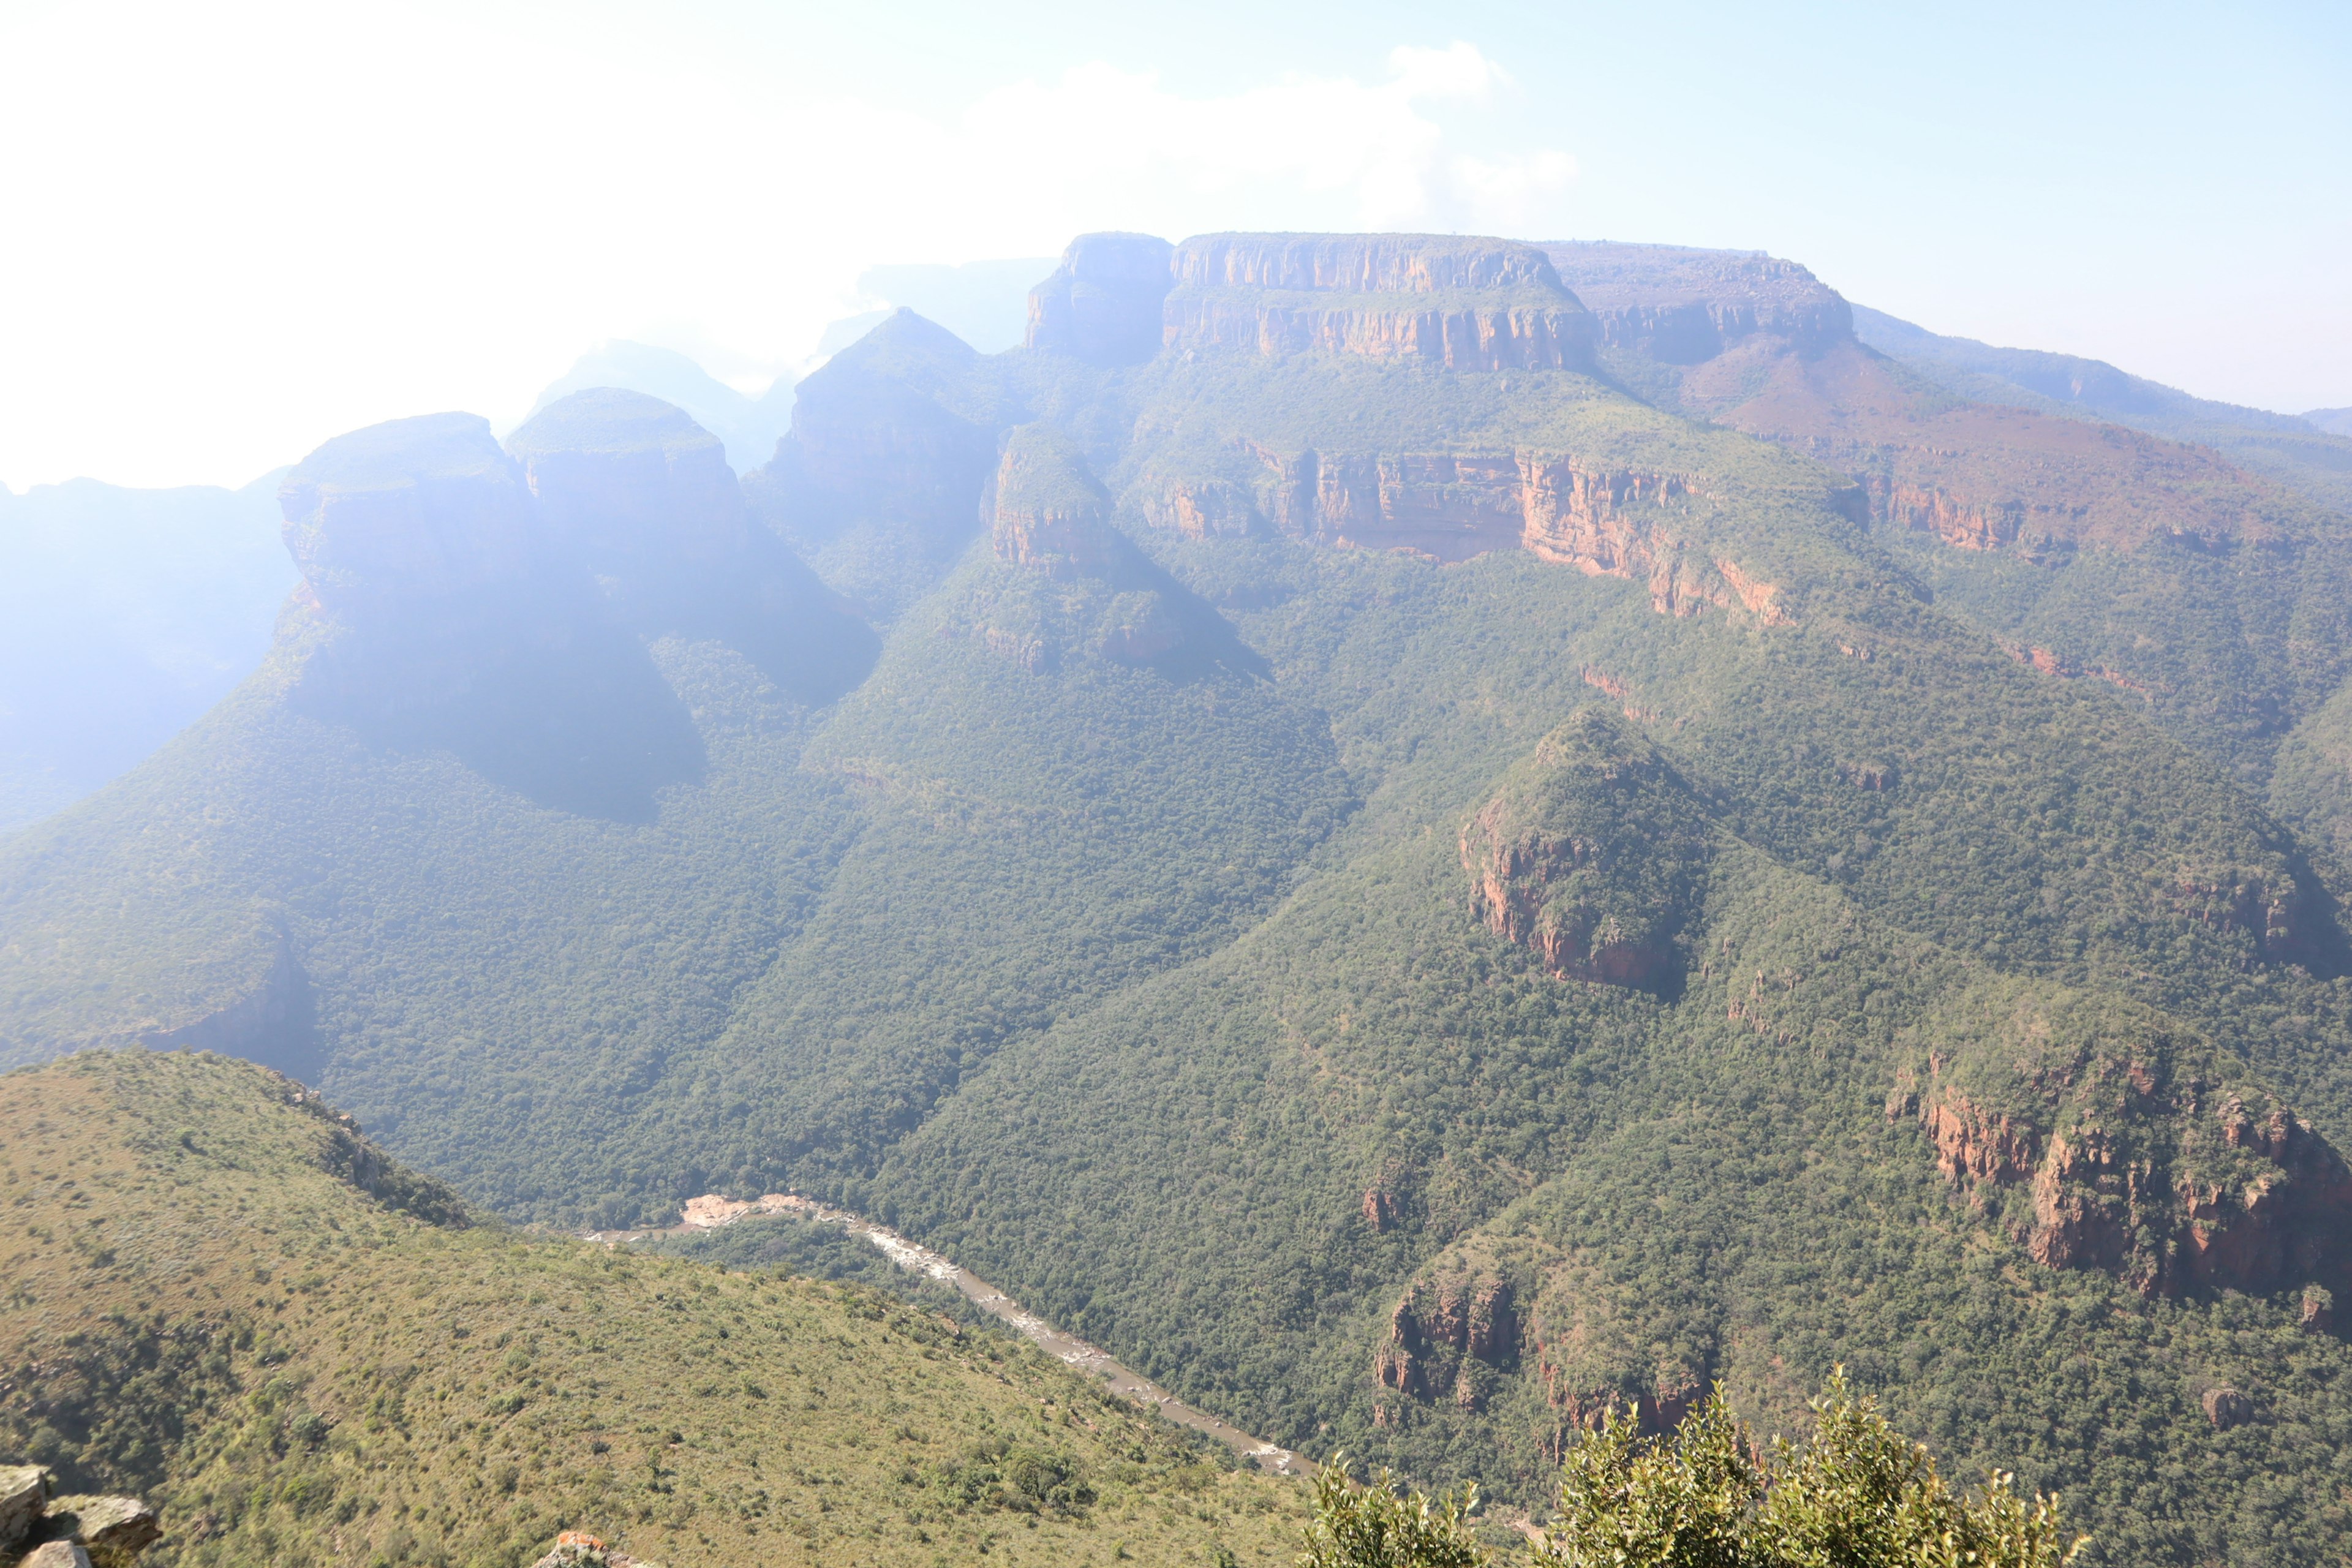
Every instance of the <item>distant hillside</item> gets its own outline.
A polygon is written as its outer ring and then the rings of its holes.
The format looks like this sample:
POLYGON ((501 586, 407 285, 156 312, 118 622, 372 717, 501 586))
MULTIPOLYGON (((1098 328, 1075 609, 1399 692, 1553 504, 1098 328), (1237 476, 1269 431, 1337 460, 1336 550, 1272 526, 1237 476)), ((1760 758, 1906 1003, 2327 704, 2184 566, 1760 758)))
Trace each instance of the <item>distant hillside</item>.
POLYGON ((2094 360, 2030 350, 1995 348, 1971 340, 1941 336, 1877 311, 1857 307, 1854 325, 1861 341, 1920 370, 1941 385, 1977 401, 2021 403, 2024 406, 2102 419, 2180 440, 2204 443, 2274 479, 2304 489, 2340 510, 2352 514, 2352 429, 2330 423, 2326 409, 2298 416, 2201 399, 2094 360))
POLYGON ((729 463, 740 471, 765 462, 790 418, 794 378, 782 375, 756 399, 711 376, 699 363, 679 352, 614 339, 597 346, 541 391, 526 418, 574 393, 599 387, 627 390, 659 398, 679 408, 722 442, 729 463))
POLYGON ((1339 1448, 1528 1504, 1612 1400, 1664 1427, 1713 1384, 1771 1431, 1843 1363, 1958 1475, 1996 1465, 2066 1496, 2102 1563, 2322 1563, 2341 1549, 2333 1478, 2352 1402, 2337 1295, 2352 1286, 2352 944, 2340 914, 2351 539, 2338 512, 2207 445, 1958 393, 1855 338, 1847 304, 1796 264, 1741 254, 1416 235, 1083 236, 1034 291, 1024 346, 992 356, 902 310, 806 379, 771 461, 738 481, 714 436, 657 399, 595 389, 554 403, 501 446, 467 416, 406 420, 338 437, 289 476, 284 508, 303 584, 265 668, 194 731, 99 795, 0 847, 0 1048, 19 1062, 131 1041, 237 1051, 312 1078, 397 1150, 513 1221, 656 1223, 694 1194, 800 1189, 932 1244, 1186 1398, 1316 1458, 1339 1448))
POLYGON ((57 809, 125 771, 206 711, 258 665, 269 644, 273 619, 297 576, 279 540, 275 473, 235 492, 205 487, 137 491, 85 480, 36 488, 20 498, 0 489, 0 834, 57 809))
POLYGON ((678 1564, 931 1563, 942 1552, 1036 1561, 1196 1562, 1220 1545, 1251 1561, 1287 1547, 1305 1500, 1295 1483, 1221 1470, 1144 1413, 1006 1336, 973 1334, 870 1289, 650 1258, 475 1224, 449 1191, 394 1163, 314 1095, 266 1071, 216 1057, 131 1052, 0 1075, 0 1144, 14 1219, 0 1249, 11 1290, 0 1311, 0 1445, 58 1469, 66 1486, 136 1488, 162 1510, 166 1533, 150 1565, 531 1560, 563 1529, 585 1529, 641 1557, 678 1564))

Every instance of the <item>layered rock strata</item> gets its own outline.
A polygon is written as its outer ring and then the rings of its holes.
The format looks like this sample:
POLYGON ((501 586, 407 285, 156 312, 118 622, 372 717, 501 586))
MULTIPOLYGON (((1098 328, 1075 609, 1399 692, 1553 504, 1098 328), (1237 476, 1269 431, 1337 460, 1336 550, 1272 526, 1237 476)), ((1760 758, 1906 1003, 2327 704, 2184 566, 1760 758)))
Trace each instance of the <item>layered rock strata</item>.
POLYGON ((1559 281, 1541 250, 1512 242, 1421 236, 1312 236, 1211 235, 1182 241, 1171 258, 1175 286, 1165 301, 1163 345, 1180 352, 1230 351, 1266 357, 1317 352, 1429 363, 1457 371, 1580 368, 1589 363, 1593 338, 1589 314, 1559 281))
POLYGON ((1155 357, 1164 342, 1162 304, 1174 281, 1170 264, 1172 247, 1164 239, 1139 234, 1098 233, 1074 239, 1055 273, 1031 291, 1025 343, 1029 350, 1063 354, 1102 368, 1138 364, 1155 357))
POLYGON ((1469 910, 1495 935, 1532 951, 1554 977, 1636 988, 1656 987, 1671 978, 1682 962, 1677 940, 1701 900, 1710 847, 1706 822, 1663 758, 1614 718, 1589 709, 1552 733, 1462 828, 1460 860, 1470 879, 1469 910))
POLYGON ((1888 1105, 1890 1117, 1914 1116, 1931 1142, 1938 1172, 1973 1206, 2000 1215, 2037 1263, 2052 1268, 2095 1268, 2116 1274, 2143 1293, 2158 1297, 2227 1288, 2261 1295, 2309 1284, 2328 1300, 2352 1267, 2352 1171, 2328 1144, 2292 1113, 2261 1097, 2168 1073, 2158 1051, 2105 1057, 2035 1073, 2050 1096, 2042 1109, 1995 1109, 1957 1081, 1940 1058, 1930 1057, 1926 1076, 1905 1081, 1888 1105))
POLYGON ((1032 293, 1027 346, 1107 368, 1140 363, 1160 353, 1232 352, 1265 357, 1318 352, 1427 363, 1456 371, 1580 368, 1589 365, 1594 339, 1589 313, 1561 284, 1541 250, 1514 242, 1432 236, 1210 235, 1174 245, 1144 235, 1097 234, 1075 240, 1056 271, 1032 293))
POLYGON ((1587 306, 1600 342, 1681 366, 1701 363, 1753 337, 1779 337, 1806 353, 1853 338, 1852 308, 1841 295, 1823 285, 1805 267, 1760 253, 1601 242, 1548 242, 1541 247, 1561 282, 1587 306))
POLYGON ((1063 580, 1107 573, 1120 563, 1123 541, 1110 521, 1111 500, 1068 439, 1044 424, 1018 426, 1008 437, 994 481, 992 541, 998 558, 1009 563, 1063 580))

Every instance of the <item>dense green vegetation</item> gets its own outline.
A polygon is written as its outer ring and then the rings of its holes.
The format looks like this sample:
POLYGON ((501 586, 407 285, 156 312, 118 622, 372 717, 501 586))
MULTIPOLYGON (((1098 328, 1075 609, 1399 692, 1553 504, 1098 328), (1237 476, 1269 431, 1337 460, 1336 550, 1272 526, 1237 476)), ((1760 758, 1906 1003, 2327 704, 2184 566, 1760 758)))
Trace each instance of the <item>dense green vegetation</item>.
MULTIPOLYGON (((1714 1384, 1759 1428, 1790 1430, 1839 1363, 1955 1475, 1998 1467, 2067 1497, 2100 1562, 2322 1562, 2339 1547, 2352 1358, 2302 1317, 2351 1286, 2325 1173, 2352 1122, 2352 952, 2338 916, 2344 580, 2336 523, 2297 500, 2213 549, 2162 532, 2039 561, 1873 529, 1842 471, 1566 371, 1455 374, 1414 363, 1191 352, 1111 372, 1034 353, 982 360, 904 317, 809 381, 793 437, 751 489, 764 517, 887 628, 878 664, 840 700, 813 707, 725 636, 689 629, 640 639, 700 759, 632 818, 505 789, 459 752, 371 731, 292 700, 318 650, 298 613, 268 668, 117 788, 0 848, 0 1060, 136 1039, 229 1045, 318 1080, 403 1153, 509 1220, 612 1226, 661 1220, 690 1194, 800 1187, 917 1235, 1185 1396, 1318 1457, 1338 1447, 1540 1508, 1573 1436, 1613 1398, 1668 1419, 1714 1384), (1294 457, 1529 453, 1675 481, 1670 499, 1595 522, 1637 534, 1605 572, 1502 548, 1459 563, 1309 543, 1257 515, 1200 539, 1158 530, 1176 490, 1256 507, 1294 457), (1086 511, 1109 538, 1026 564, 981 527, 982 505, 1086 511), (1477 846, 1556 857, 1521 929, 1493 920, 1477 846), (1053 483, 988 488, 998 436, 1045 422, 1053 483), (2269 1182, 2311 1239, 2268 1254, 2235 1195, 2269 1182), (2034 665, 2032 647, 2153 672, 2161 694, 2034 665), (2095 1140, 2122 1163, 2050 1175, 2064 1225, 2040 1212, 2041 1162, 2095 1140), (2219 1426, 2201 1401, 2227 1386, 2255 1414, 2219 1426), (1612 946, 1660 961, 1604 973, 1612 946)), ((1028 1498, 1045 1525, 1103 1518, 1104 1482, 967 1433, 942 1496, 1028 1498)), ((874 1266, 789 1225, 698 1242, 732 1265, 859 1278, 874 1266)))
POLYGON ((1956 1568, 1961 1564, 2055 1568, 2076 1560, 2089 1542, 2064 1530, 2057 1499, 2020 1496, 2011 1477, 1996 1470, 1973 1497, 1945 1481, 1927 1450, 1896 1432, 1869 1398, 1855 1399, 1840 1374, 1811 1405, 1814 1426, 1801 1442, 1776 1436, 1767 1450, 1717 1395, 1664 1436, 1641 1435, 1630 1408, 1610 1411, 1602 1427, 1569 1448, 1560 1477, 1557 1509, 1525 1552, 1496 1552, 1475 1526, 1475 1486, 1442 1498, 1401 1494, 1390 1471, 1360 1484, 1337 1461, 1318 1474, 1316 1509, 1300 1568, 1479 1568, 1506 1557, 1575 1568, 1956 1568))
POLYGON ((1013 1563, 1197 1562, 1208 1544, 1252 1563, 1278 1557, 1303 1504, 1293 1484, 1205 1464, 1176 1431, 1005 1335, 978 1335, 870 1289, 656 1258, 466 1223, 436 1185, 366 1160, 376 1193, 335 1173, 337 1150, 361 1149, 316 1101, 282 1079, 226 1058, 138 1053, 85 1056, 0 1077, 0 1178, 9 1201, 0 1261, 0 1446, 58 1468, 66 1485, 138 1489, 163 1509, 167 1534, 144 1560, 160 1564, 517 1564, 533 1559, 560 1529, 586 1529, 642 1557, 692 1563, 923 1563, 984 1553, 1013 1563))

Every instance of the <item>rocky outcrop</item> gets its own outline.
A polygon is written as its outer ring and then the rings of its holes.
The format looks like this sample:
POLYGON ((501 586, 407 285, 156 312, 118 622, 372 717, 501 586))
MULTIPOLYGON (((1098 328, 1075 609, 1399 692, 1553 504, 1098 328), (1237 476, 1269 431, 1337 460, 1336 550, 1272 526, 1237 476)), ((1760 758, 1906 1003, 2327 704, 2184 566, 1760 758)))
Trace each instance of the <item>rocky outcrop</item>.
POLYGON ((994 552, 1003 562, 1061 580, 1107 574, 1122 563, 1124 541, 1110 521, 1110 498, 1090 473, 1074 444, 1049 426, 1034 424, 1015 428, 1007 440, 995 479, 992 523, 994 552))
POLYGON ((2211 1071, 2177 1068, 2175 1047, 2159 1034, 2063 1043, 2065 1027, 2023 1018, 2021 1043, 2003 1055, 1975 1054, 1973 1068, 1930 1054, 1924 1071, 1901 1083, 1887 1103, 1890 1118, 1914 1116, 1931 1142, 1938 1173, 1976 1208, 1996 1215, 2042 1267, 2107 1270, 2150 1296, 2231 1288, 2258 1295, 2308 1286, 2323 1317, 2352 1267, 2352 1170, 2316 1132, 2263 1094, 2216 1082, 2211 1071))
POLYGON ((1709 852, 1708 826, 1683 784, 1656 752, 1612 716, 1589 709, 1553 732, 1462 828, 1460 861, 1471 879, 1471 914, 1502 940, 1529 948, 1554 977, 1637 988, 1664 986, 1680 972, 1679 935, 1699 905, 1709 852))
POLYGON ((410 619, 422 608, 509 599, 545 574, 549 552, 522 471, 493 438, 487 419, 454 412, 388 422, 336 437, 311 453, 288 475, 279 490, 286 545, 303 575, 301 593, 326 616, 373 628, 410 619))
POLYGON ((661 1568, 661 1564, 633 1556, 590 1532, 583 1531, 561 1531, 550 1551, 533 1563, 530 1568, 661 1568))
POLYGON ((1132 365, 1150 360, 1160 351, 1164 339, 1162 307, 1174 280, 1171 268, 1171 246, 1165 240, 1139 234, 1099 233, 1078 237, 1066 250, 1059 268, 1031 292, 1026 345, 1033 351, 1066 355, 1101 368, 1132 365))
POLYGON ((1587 312, 1559 283, 1541 251, 1515 242, 1430 236, 1212 235, 1190 239, 1174 248, 1174 288, 1165 300, 1164 345, 1181 352, 1226 351, 1267 357, 1316 352, 1423 362, 1459 371, 1572 368, 1589 363, 1592 336, 1587 312))
POLYGON ((2200 1403, 2207 1419, 2215 1429, 2225 1431, 2252 1420, 2255 1412, 2252 1400, 2236 1388, 2225 1384, 2208 1389, 2200 1403))
POLYGON ((982 525, 981 496, 997 457, 994 415, 969 400, 970 381, 980 356, 952 333, 903 309, 798 384, 790 427, 768 466, 745 477, 744 488, 755 511, 799 550, 821 552, 855 529, 882 535, 938 574, 943 574, 982 525))
POLYGON ((807 701, 825 701, 862 679, 879 649, 876 635, 768 530, 755 522, 719 441, 672 405, 629 390, 600 388, 575 393, 551 405, 510 436, 506 447, 520 465, 551 546, 578 565, 615 618, 643 637, 668 634, 724 642, 746 654, 779 686, 807 701))
POLYGON ((136 1498, 114 1495, 71 1494, 53 1496, 54 1475, 42 1467, 0 1467, 0 1561, 26 1550, 18 1568, 66 1568, 74 1564, 101 1568, 131 1568, 141 1553, 162 1537, 161 1521, 155 1510, 136 1498))
POLYGON ((1379 453, 1286 451, 1253 443, 1246 447, 1252 478, 1144 472, 1130 493, 1131 504, 1153 525, 1196 539, 1275 532, 1332 547, 1399 550, 1449 563, 1514 547, 1584 572, 1641 583, 1659 613, 1685 616, 1727 609, 1776 626, 1792 623, 1778 585, 1724 554, 1706 552, 1695 542, 1689 522, 1713 498, 1698 476, 1585 461, 1571 456, 1531 450, 1379 453))
POLYGON ((1893 525, 1932 534, 1948 544, 1962 549, 1996 550, 2015 544, 2024 525, 2025 508, 2014 499, 1986 503, 1964 500, 1940 488, 1889 480, 1870 487, 1876 512, 1893 525))
POLYGON ((2305 895, 2290 875, 2233 868, 2217 871, 2185 867, 2163 888, 2159 901, 2168 913, 2194 921, 2216 931, 2234 932, 2252 939, 2262 954, 2270 958, 2294 957, 2300 951, 2305 925, 2305 895))
POLYGON ((1391 1312, 1390 1335, 1375 1355, 1374 1378, 1379 1385, 1417 1399, 1445 1399, 1467 1410, 1480 1407, 1493 1385, 1494 1374, 1516 1369, 1519 1352, 1520 1324, 1511 1279, 1499 1274, 1476 1270, 1416 1281, 1391 1312))

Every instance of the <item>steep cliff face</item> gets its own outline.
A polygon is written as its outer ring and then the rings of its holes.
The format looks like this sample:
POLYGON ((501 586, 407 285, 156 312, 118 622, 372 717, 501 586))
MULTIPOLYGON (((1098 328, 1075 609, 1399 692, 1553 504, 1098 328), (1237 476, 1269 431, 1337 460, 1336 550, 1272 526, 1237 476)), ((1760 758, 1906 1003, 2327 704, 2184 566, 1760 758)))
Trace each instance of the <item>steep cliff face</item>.
POLYGON ((1522 1328, 1514 1283, 1507 1274, 1491 1268, 1443 1265, 1412 1282, 1392 1310, 1389 1335, 1375 1355, 1373 1379, 1382 1388, 1419 1400, 1443 1400, 1466 1410, 1481 1409, 1494 1390, 1499 1375, 1517 1371, 1522 1328))
POLYGON ((305 574, 307 624, 297 624, 295 706, 394 749, 450 751, 487 777, 551 806, 625 819, 646 818, 659 787, 699 777, 704 755, 691 720, 652 662, 644 639, 670 633, 734 647, 793 697, 820 702, 856 682, 872 664, 878 639, 771 534, 752 522, 718 443, 677 410, 641 395, 598 389, 558 401, 516 433, 511 453, 491 443, 487 423, 466 416, 402 421, 336 438, 295 468, 282 489, 289 543, 305 574))
POLYGON ((2306 1285, 2340 1289, 2352 1276, 2352 1172, 2327 1142, 2265 1092, 2231 1079, 2226 1064, 2174 1033, 2153 1014, 2074 1000, 1998 1001, 1977 997, 1945 1016, 1937 1047, 1904 1073, 1887 1105, 1890 1118, 1915 1117, 1931 1142, 1938 1172, 1971 1205, 1999 1220, 2045 1268, 2105 1269, 2150 1296, 2229 1289, 2262 1295, 2306 1285))
POLYGON ((768 466, 746 477, 743 487, 755 512, 836 584, 886 617, 897 614, 943 574, 982 526, 981 494, 995 461, 999 416, 975 390, 980 356, 948 331, 902 309, 800 384, 790 429, 768 466))
POLYGON ((1778 584, 1697 545, 1688 523, 1692 513, 1713 503, 1702 476, 1591 462, 1576 457, 1533 450, 1370 453, 1279 449, 1251 442, 1254 480, 1144 471, 1129 495, 1131 506, 1154 525, 1196 539, 1276 533, 1333 547, 1403 551, 1454 563, 1497 550, 1522 548, 1543 559, 1644 584, 1659 613, 1688 616, 1714 609, 1737 610, 1774 626, 1790 623, 1778 584))
POLYGON ((1114 525, 1112 500, 1068 435, 1043 422, 1012 429, 990 489, 992 556, 1002 568, 968 600, 962 631, 1032 672, 1055 668, 1071 657, 1097 657, 1133 666, 1203 670, 1213 666, 1255 668, 1257 663, 1223 617, 1155 564, 1114 525))
POLYGON ((1108 573, 1121 563, 1123 541, 1109 521, 1110 498, 1088 469, 1074 444, 1048 425, 1033 424, 1018 427, 1009 436, 994 482, 992 541, 999 560, 1061 580, 1108 573))
POLYGON ((1166 240, 1140 234, 1102 233, 1078 237, 1066 251, 1059 268, 1031 292, 1026 345, 1032 351, 1066 355, 1087 363, 1106 368, 1142 363, 1160 353, 1163 340, 1162 304, 1173 282, 1169 263, 1172 247, 1166 240))
POLYGON ((1701 905, 1710 847, 1708 824, 1685 785, 1656 751, 1612 714, 1588 708, 1548 736, 1460 831, 1460 861, 1471 879, 1470 912, 1497 936, 1535 951, 1547 972, 1559 978, 1643 988, 1673 984, 1684 962, 1677 940, 1701 905))
POLYGON ((1675 365, 1696 365, 1752 337, 1775 337, 1810 353, 1853 337, 1853 313, 1846 300, 1801 265, 1760 253, 1598 242, 1548 242, 1541 247, 1562 281, 1591 311, 1597 338, 1610 348, 1633 352, 1675 365))
POLYGON ((279 489, 286 543, 304 578, 302 591, 320 611, 340 622, 374 626, 400 621, 415 607, 501 596, 518 592, 545 568, 550 553, 520 469, 495 442, 487 421, 470 414, 445 414, 388 422, 336 437, 320 447, 290 472, 279 489))
POLYGON ((1225 351, 1268 357, 1316 352, 1432 363, 1455 370, 1576 368, 1589 363, 1592 336, 1588 313, 1559 282, 1540 250, 1511 242, 1438 237, 1214 235, 1183 241, 1171 257, 1175 285, 1165 302, 1164 344, 1180 352, 1225 351))
POLYGON ((618 389, 593 389, 558 400, 510 436, 507 448, 522 468, 551 545, 582 567, 611 613, 640 637, 670 634, 724 641, 747 654, 778 686, 806 701, 826 701, 862 679, 879 649, 877 636, 769 531, 754 521, 719 442, 681 411, 656 398, 618 389))

